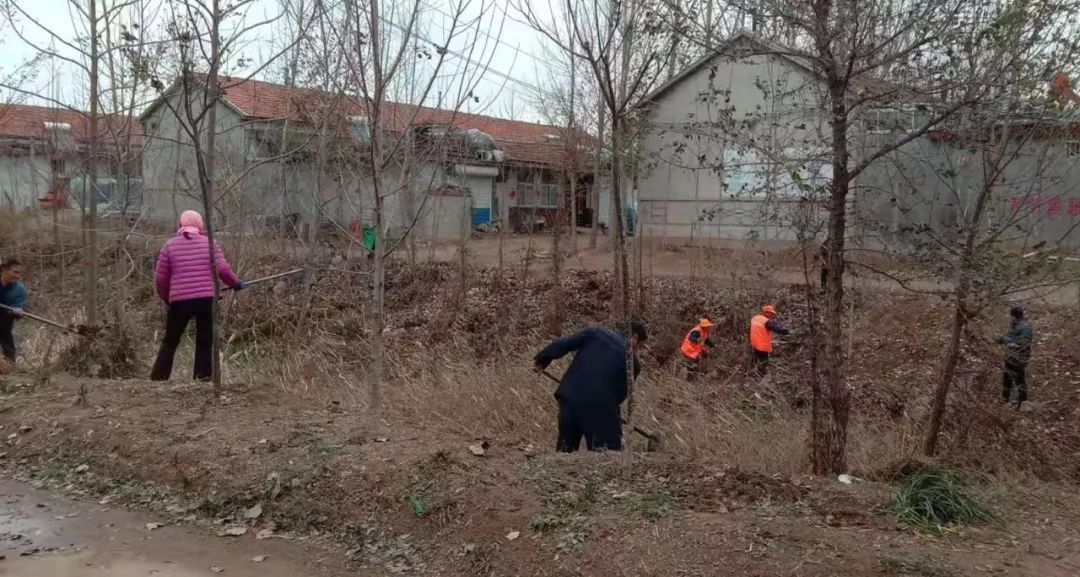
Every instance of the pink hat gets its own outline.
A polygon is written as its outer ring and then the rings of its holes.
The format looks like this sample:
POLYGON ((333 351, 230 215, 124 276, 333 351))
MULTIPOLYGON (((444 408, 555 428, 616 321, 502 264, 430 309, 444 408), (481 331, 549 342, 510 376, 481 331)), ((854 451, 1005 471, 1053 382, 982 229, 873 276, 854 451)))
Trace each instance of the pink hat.
POLYGON ((202 215, 198 212, 193 210, 184 211, 180 216, 178 234, 203 234, 204 230, 204 223, 202 215))

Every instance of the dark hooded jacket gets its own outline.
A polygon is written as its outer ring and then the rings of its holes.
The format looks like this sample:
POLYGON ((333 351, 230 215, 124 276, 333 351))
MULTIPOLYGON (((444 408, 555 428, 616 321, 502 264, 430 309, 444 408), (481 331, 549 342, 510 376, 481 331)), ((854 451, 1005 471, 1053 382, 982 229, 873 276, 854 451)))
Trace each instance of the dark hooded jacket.
MULTIPOLYGON (((575 404, 604 404, 619 405, 626 399, 628 388, 626 380, 626 353, 627 341, 625 337, 609 329, 600 327, 589 327, 577 333, 555 340, 536 355, 535 362, 545 368, 552 362, 572 352, 576 354, 555 393, 555 397, 561 402, 575 404)), ((640 363, 635 354, 633 361, 635 380, 640 372, 640 363)))

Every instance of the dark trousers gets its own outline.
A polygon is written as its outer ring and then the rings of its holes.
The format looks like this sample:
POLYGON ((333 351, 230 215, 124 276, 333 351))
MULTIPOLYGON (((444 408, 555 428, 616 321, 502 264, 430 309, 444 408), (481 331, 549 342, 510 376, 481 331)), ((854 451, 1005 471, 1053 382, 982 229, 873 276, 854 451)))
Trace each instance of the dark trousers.
POLYGON ((17 350, 13 332, 15 320, 13 316, 5 312, 0 312, 0 350, 2 350, 3 356, 8 359, 11 363, 15 363, 17 350))
POLYGON ((702 371, 701 364, 701 358, 693 359, 688 358, 684 355, 680 355, 681 361, 686 370, 686 377, 688 382, 694 382, 700 375, 702 371))
POLYGON ((165 332, 150 378, 154 380, 162 381, 170 379, 175 353, 190 321, 194 318, 196 335, 195 340, 194 379, 199 380, 211 379, 212 373, 212 345, 213 341, 212 320, 213 298, 200 298, 169 303, 165 332))
POLYGON ((751 370, 759 376, 763 377, 767 375, 770 353, 751 349, 751 370))
POLYGON ((1017 407, 1019 408, 1022 403, 1027 400, 1028 396, 1026 376, 1027 370, 1027 363, 1011 360, 1006 360, 1003 375, 1003 383, 1002 398, 1003 402, 1010 402, 1013 389, 1018 390, 1017 399, 1017 407))
POLYGON ((621 418, 619 406, 600 403, 570 403, 559 401, 558 436, 556 446, 556 451, 569 453, 577 451, 583 437, 589 451, 620 451, 622 447, 621 432, 621 418))

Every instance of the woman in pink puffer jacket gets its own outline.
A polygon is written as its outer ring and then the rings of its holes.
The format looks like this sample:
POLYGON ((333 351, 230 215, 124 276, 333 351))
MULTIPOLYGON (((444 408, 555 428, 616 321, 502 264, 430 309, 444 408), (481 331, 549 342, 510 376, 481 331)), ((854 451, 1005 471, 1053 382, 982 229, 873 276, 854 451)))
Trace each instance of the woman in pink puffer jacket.
MULTIPOLYGON (((204 223, 201 214, 195 211, 185 211, 180 218, 180 225, 177 235, 166 243, 160 251, 156 267, 155 282, 158 295, 168 306, 166 328, 159 352, 151 373, 151 380, 163 381, 170 379, 175 352, 190 320, 194 317, 196 332, 195 342, 194 379, 199 380, 211 379, 212 374, 212 348, 213 340, 212 321, 212 308, 214 296, 214 274, 211 270, 208 237, 204 235, 204 223)), ((216 273, 224 284, 241 291, 244 285, 230 267, 219 245, 215 249, 216 273)))

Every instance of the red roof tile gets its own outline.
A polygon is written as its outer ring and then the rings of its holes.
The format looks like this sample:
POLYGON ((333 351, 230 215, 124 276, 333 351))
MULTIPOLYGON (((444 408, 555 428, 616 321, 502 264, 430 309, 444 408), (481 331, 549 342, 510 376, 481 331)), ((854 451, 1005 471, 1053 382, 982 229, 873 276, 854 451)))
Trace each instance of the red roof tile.
MULTIPOLYGON (((512 161, 553 165, 562 163, 565 154, 564 145, 556 139, 566 130, 555 126, 498 118, 490 116, 398 103, 391 103, 383 112, 389 119, 388 125, 391 130, 401 130, 410 125, 429 124, 465 129, 477 129, 491 136, 512 161)), ((221 83, 225 101, 248 119, 290 119, 305 121, 313 116, 311 109, 318 106, 322 94, 317 90, 287 87, 283 85, 253 80, 222 78, 221 83)), ((365 112, 360 103, 347 98, 332 104, 345 116, 364 116, 365 112)), ((589 140, 588 134, 582 133, 580 138, 589 140)))
MULTIPOLYGON (((0 138, 46 139, 45 123, 62 123, 70 125, 72 138, 79 142, 87 142, 89 138, 89 121, 87 115, 70 109, 12 104, 0 104, 0 138)), ((127 129, 126 118, 118 116, 109 117, 101 120, 100 140, 107 143, 112 137, 112 131, 119 133, 127 129)), ((142 125, 136 119, 130 119, 134 124, 134 139, 138 141, 142 136, 142 125)))

